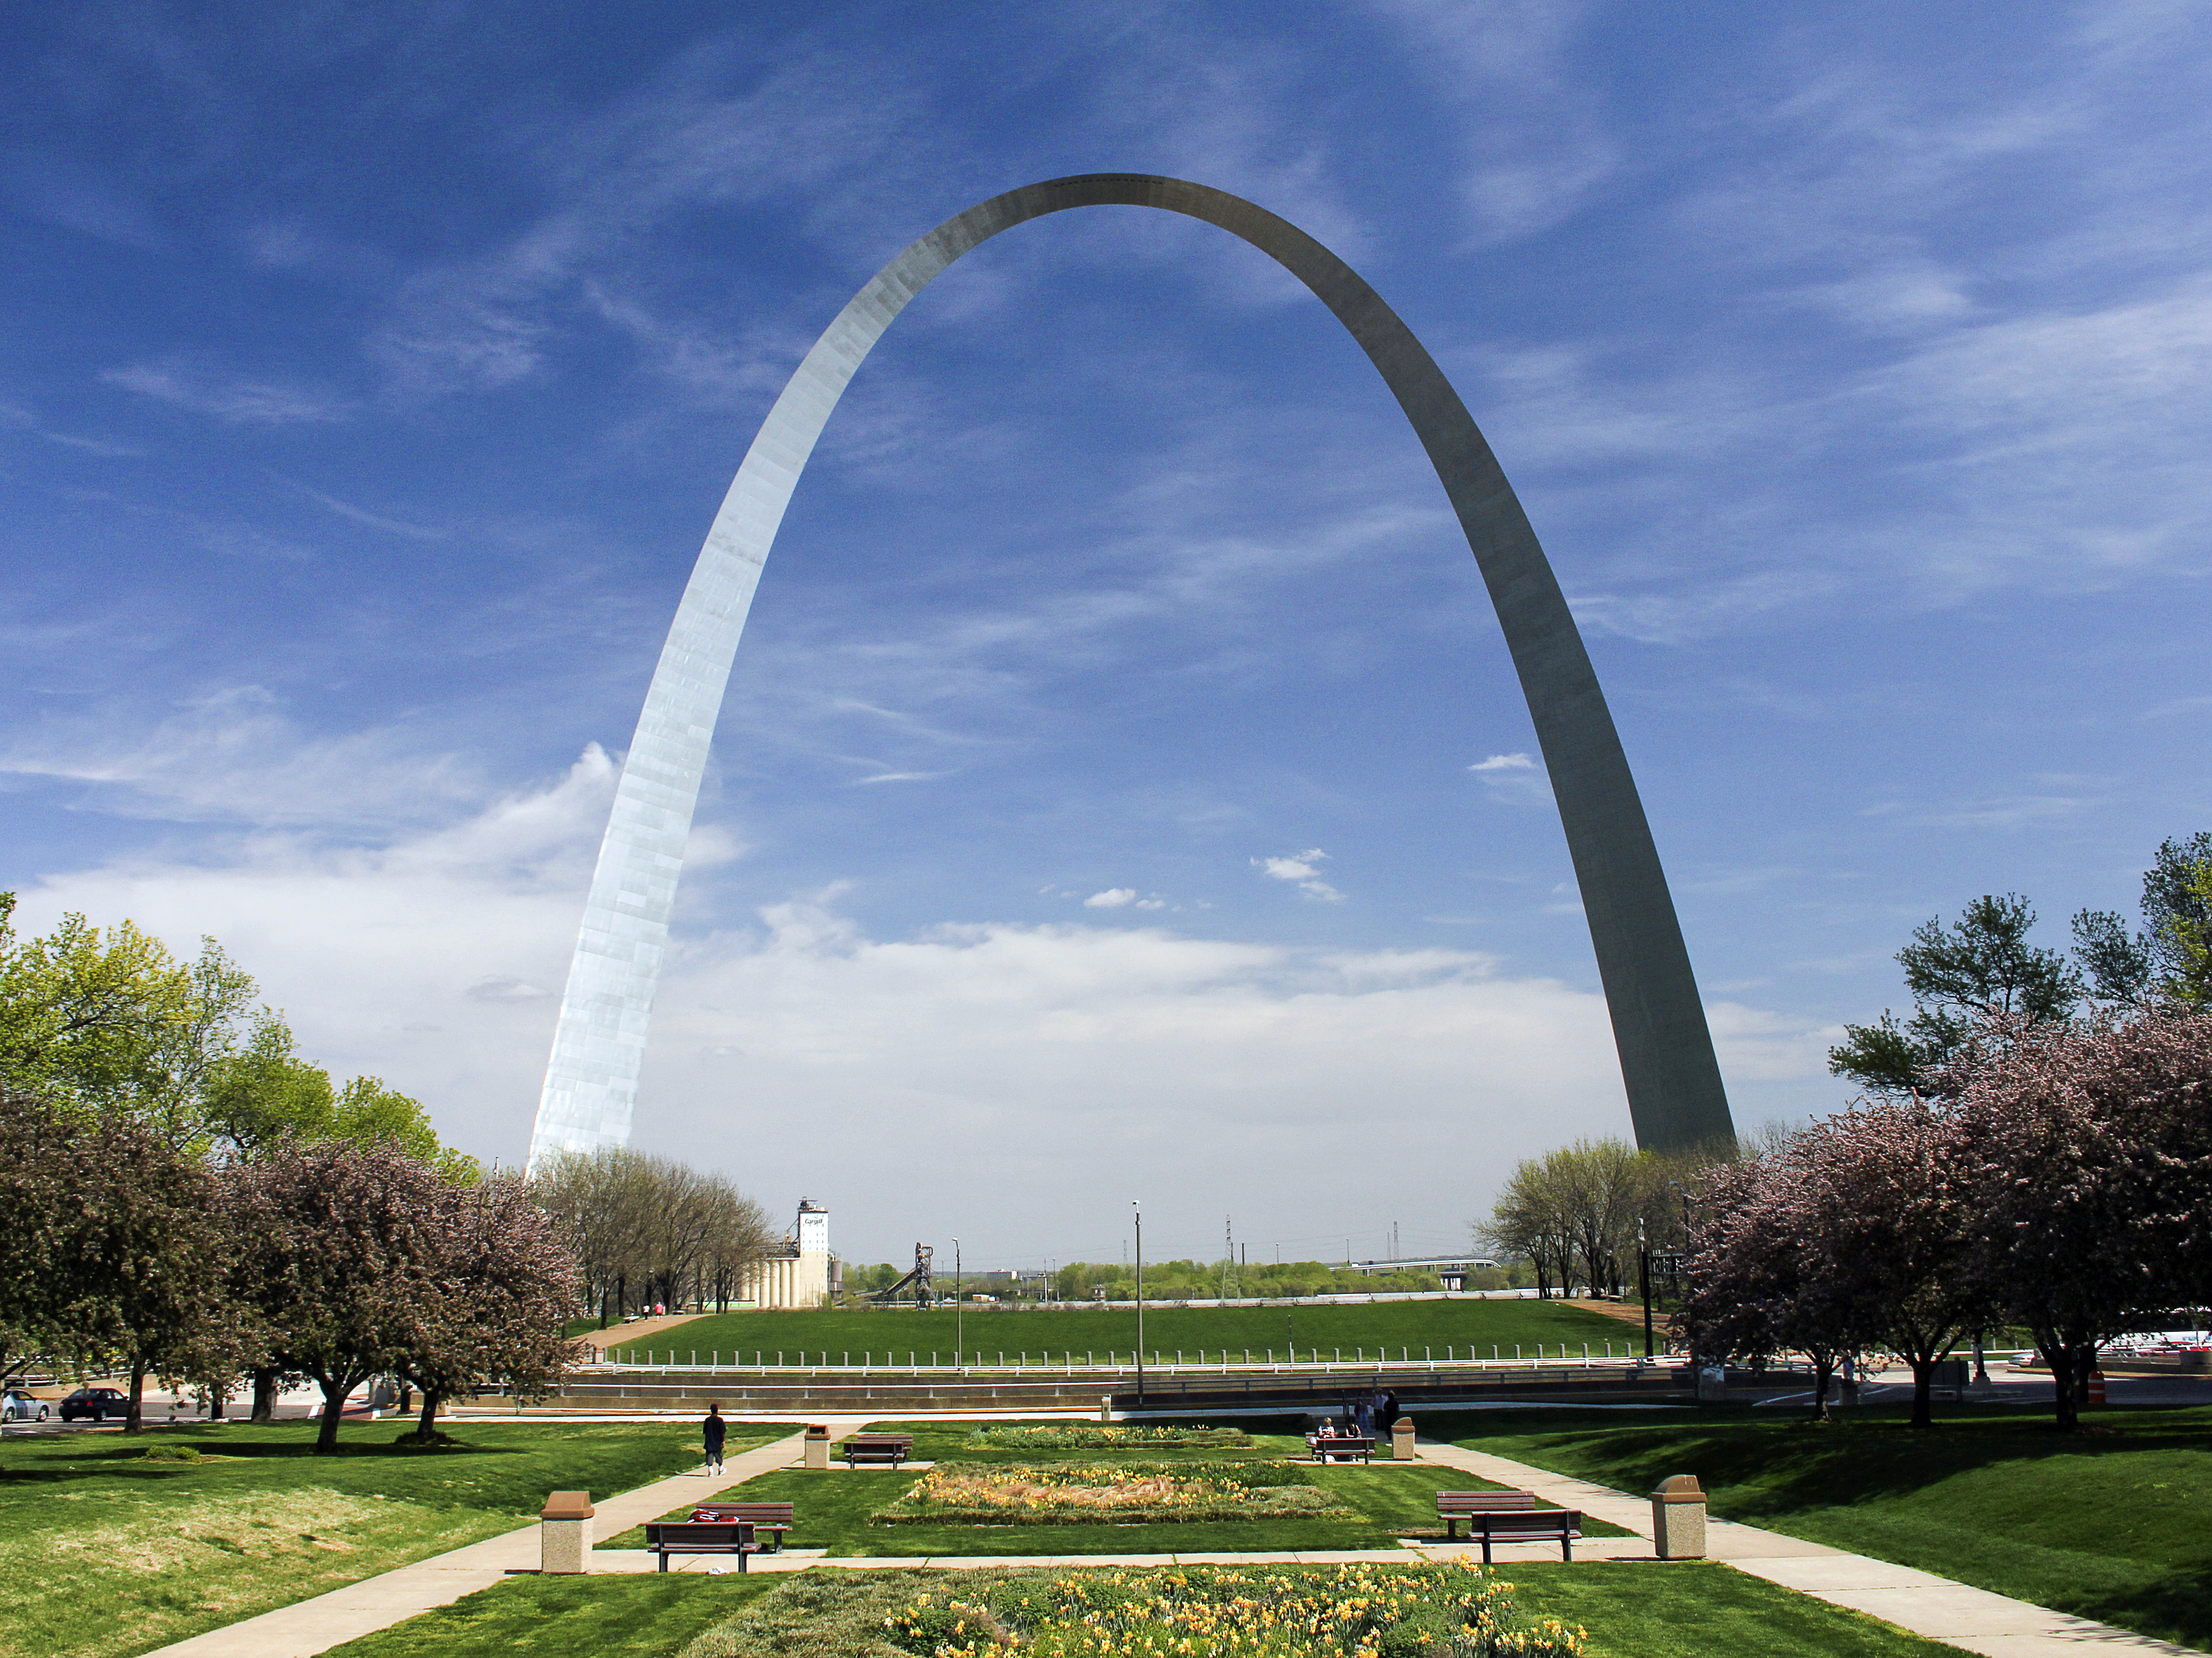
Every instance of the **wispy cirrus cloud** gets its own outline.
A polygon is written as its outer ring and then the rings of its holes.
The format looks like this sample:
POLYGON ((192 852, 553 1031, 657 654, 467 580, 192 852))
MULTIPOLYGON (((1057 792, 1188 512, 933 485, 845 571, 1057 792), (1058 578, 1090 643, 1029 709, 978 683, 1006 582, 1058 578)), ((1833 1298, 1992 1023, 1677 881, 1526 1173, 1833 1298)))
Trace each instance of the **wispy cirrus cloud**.
POLYGON ((258 378, 233 374, 176 355, 153 361, 103 370, 100 380, 158 403, 214 417, 229 424, 273 426, 336 422, 348 418, 356 410, 353 401, 333 392, 287 380, 258 378))

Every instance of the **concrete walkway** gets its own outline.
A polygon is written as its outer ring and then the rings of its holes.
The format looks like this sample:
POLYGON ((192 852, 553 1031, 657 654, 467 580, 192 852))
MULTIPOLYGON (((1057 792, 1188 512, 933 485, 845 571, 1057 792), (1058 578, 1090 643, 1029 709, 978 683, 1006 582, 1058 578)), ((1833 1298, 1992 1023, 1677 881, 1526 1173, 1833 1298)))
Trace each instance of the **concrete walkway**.
MULTIPOLYGON (((2166 1655, 2170 1658, 2206 1658, 2195 1650, 1955 1582, 1937 1576, 1742 1524, 1711 1519, 1708 1523, 1708 1553, 1733 1568, 1988 1658, 2081 1658, 2087 1651, 2166 1655)), ((1544 1499, 1638 1533, 1637 1548, 1612 1554, 1601 1546, 1618 1540, 1594 1540, 1577 1551, 1595 1557, 1652 1558, 1650 1504, 1641 1499, 1507 1459, 1443 1443, 1418 1444, 1419 1456, 1497 1483, 1533 1491, 1544 1499)), ((1510 1552, 1510 1558, 1539 1558, 1524 1548, 1510 1552)))

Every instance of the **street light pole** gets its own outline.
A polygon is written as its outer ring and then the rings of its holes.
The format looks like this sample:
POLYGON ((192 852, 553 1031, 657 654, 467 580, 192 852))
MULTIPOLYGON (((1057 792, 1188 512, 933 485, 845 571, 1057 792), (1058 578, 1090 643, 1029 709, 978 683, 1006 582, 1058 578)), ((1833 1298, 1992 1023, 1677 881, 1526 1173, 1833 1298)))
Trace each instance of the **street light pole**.
POLYGON ((1650 1277, 1650 1257, 1645 1224, 1640 1218, 1638 1223, 1638 1259, 1639 1278, 1644 1312, 1644 1360, 1648 1364, 1653 1357, 1654 1338, 1650 1277))
POLYGON ((1137 1387, 1139 1407, 1141 1412, 1145 1406, 1144 1341, 1144 1314, 1142 1269, 1141 1209, 1139 1200, 1131 1200, 1135 1226, 1135 1292, 1137 1306, 1137 1387))
POLYGON ((960 1369, 963 1333, 964 1304, 961 1291, 961 1267, 960 1241, 956 1236, 953 1239, 956 1253, 956 1276, 955 1292, 956 1311, 956 1370, 960 1369))

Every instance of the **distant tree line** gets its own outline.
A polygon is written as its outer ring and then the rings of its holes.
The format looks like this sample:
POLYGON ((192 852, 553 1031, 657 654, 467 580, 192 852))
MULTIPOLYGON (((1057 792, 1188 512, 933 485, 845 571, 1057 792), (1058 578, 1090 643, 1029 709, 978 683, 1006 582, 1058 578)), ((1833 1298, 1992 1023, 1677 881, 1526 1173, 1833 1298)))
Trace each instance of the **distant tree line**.
POLYGON ((633 1309, 659 1304, 720 1308, 737 1297, 748 1272, 781 1242, 762 1206, 721 1176, 623 1147, 606 1147, 590 1153, 571 1152, 541 1159, 532 1178, 531 1194, 553 1220, 558 1236, 577 1264, 586 1303, 596 1310, 602 1327, 633 1309))
POLYGON ((42 1360, 128 1378, 130 1431, 139 1428, 146 1380, 198 1388, 214 1412, 249 1388, 255 1417, 266 1418, 281 1388, 312 1379, 325 1394, 318 1449, 333 1448, 344 1399, 370 1376, 389 1374, 422 1390, 426 1436, 441 1401, 488 1380, 526 1394, 550 1388, 572 1356, 561 1330, 578 1303, 574 1260, 518 1175, 493 1173, 440 1144, 421 1104, 368 1077, 341 1084, 298 1055, 281 1015, 254 1005, 255 984, 211 940, 188 963, 128 922, 106 932, 72 914, 47 937, 22 940, 12 931, 13 896, 0 894, 0 1363, 12 1376, 42 1360))
POLYGON ((1717 1153, 1683 1157, 1640 1151, 1617 1139, 1582 1140, 1519 1163, 1504 1181, 1490 1217, 1475 1228, 1480 1244, 1500 1259, 1525 1263, 1540 1296, 1564 1295, 1579 1286, 1596 1294, 1619 1296, 1637 1286, 1639 1248, 1674 1254, 1684 1247, 1686 1195, 1717 1153))

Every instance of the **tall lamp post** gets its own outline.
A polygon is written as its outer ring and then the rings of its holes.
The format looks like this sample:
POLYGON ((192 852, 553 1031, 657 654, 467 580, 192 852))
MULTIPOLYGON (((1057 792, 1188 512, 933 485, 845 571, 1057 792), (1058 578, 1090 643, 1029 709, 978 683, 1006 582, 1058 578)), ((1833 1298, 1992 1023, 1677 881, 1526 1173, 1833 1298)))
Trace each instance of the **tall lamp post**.
POLYGON ((955 1298, 956 1309, 956 1370, 961 1367, 964 1311, 964 1303, 961 1292, 961 1268, 960 1240, 955 1236, 956 1267, 955 1298))
POLYGON ((1650 1277, 1650 1256, 1645 1224, 1640 1218, 1638 1223, 1638 1268, 1644 1313, 1644 1360, 1648 1364, 1653 1357, 1654 1335, 1650 1277))
POLYGON ((1144 1311, 1142 1272, 1141 1209, 1139 1200, 1131 1200, 1135 1226, 1135 1291, 1137 1308, 1137 1387, 1139 1407, 1141 1412, 1145 1406, 1144 1339, 1144 1311))

